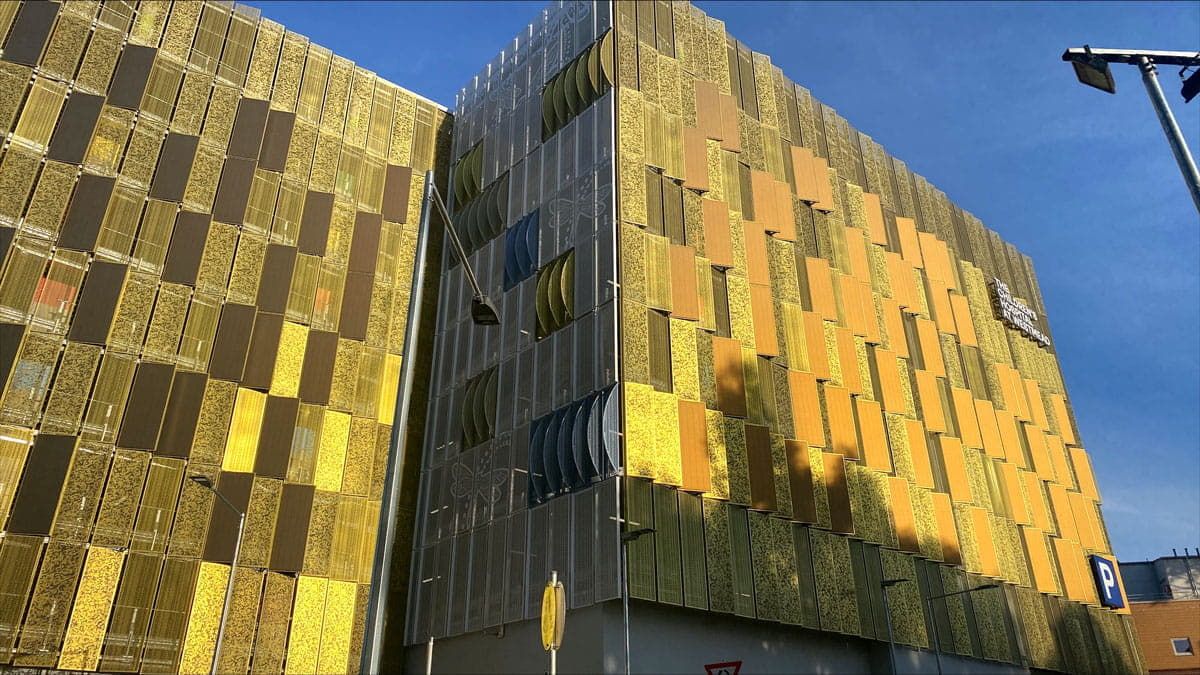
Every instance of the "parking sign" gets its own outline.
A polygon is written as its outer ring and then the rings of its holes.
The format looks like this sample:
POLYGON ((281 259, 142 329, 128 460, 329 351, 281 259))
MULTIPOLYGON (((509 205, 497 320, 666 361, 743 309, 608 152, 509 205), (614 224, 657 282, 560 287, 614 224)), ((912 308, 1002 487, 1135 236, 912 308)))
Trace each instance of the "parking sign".
POLYGON ((1116 563, 1104 557, 1093 554, 1090 558, 1091 566, 1100 601, 1103 606, 1115 609, 1123 609, 1125 605, 1122 590, 1119 583, 1116 568, 1116 563))

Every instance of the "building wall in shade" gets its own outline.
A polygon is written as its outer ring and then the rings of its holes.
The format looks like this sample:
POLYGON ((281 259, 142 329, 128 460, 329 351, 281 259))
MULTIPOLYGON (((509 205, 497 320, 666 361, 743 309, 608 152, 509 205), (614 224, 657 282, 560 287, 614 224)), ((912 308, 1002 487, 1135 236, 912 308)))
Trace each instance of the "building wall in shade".
POLYGON ((1033 339, 1051 333, 1031 260, 758 54, 726 33, 723 23, 685 2, 556 2, 464 89, 458 101, 453 172, 454 208, 486 291, 502 309, 500 328, 470 325, 462 271, 446 260, 432 413, 428 435, 408 640, 417 643, 536 617, 538 590, 556 569, 575 608, 607 599, 625 586, 634 598, 880 640, 886 639, 881 580, 905 578, 888 596, 897 641, 918 649, 938 648, 964 656, 1058 671, 1125 671, 1140 667, 1127 615, 1100 608, 1086 556, 1111 554, 1094 479, 1052 346, 1033 339), (620 569, 611 531, 613 499, 631 526, 655 529, 629 545, 629 576, 611 594, 599 591, 620 569), (997 282, 1036 315, 1024 330, 1000 319, 997 282), (1001 588, 935 601, 929 613, 926 598, 995 582, 1001 588), (588 177, 592 147, 614 165, 588 177), (579 208, 594 196, 604 196, 597 220, 579 208))
POLYGON ((0 2, 0 443, 0 664, 109 672, 204 672, 209 668, 233 555, 237 519, 187 476, 205 475, 247 515, 220 671, 344 672, 357 669, 405 329, 425 171, 446 166, 450 114, 242 6, 218 2, 0 2))

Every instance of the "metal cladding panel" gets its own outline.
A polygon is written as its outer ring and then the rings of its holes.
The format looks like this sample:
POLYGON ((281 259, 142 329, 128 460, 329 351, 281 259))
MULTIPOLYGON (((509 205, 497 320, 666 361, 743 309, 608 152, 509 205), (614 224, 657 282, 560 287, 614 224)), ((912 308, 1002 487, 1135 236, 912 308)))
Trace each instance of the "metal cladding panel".
MULTIPOLYGON (((0 426, 0 485, 0 533, 8 531, 0 556, 0 586, 20 615, 0 608, 13 640, 0 662, 18 667, 169 673, 208 667, 237 519, 189 476, 205 476, 246 512, 246 534, 220 669, 282 670, 286 655, 338 673, 357 661, 371 556, 410 305, 419 203, 428 169, 444 181, 449 158, 450 114, 243 8, 217 2, 79 4, 15 2, 0 10, 4 35, 0 119, 11 141, 0 156, 0 174, 8 177, 0 207, 0 426), (46 564, 29 566, 10 553, 25 531, 48 538, 46 564), (288 626, 317 626, 317 651, 288 643, 288 626), (348 272, 369 279, 345 295, 348 272), (337 333, 344 312, 355 330, 337 333), (277 572, 242 574, 256 565, 277 572)), ((437 280, 426 284, 422 345, 432 330, 437 280)), ((415 417, 424 416, 426 394, 422 386, 412 399, 415 417)), ((427 382, 426 353, 414 357, 418 382, 427 382)), ((417 489, 416 466, 401 488, 417 489)), ((428 253, 437 260, 440 238, 435 236, 428 253)))

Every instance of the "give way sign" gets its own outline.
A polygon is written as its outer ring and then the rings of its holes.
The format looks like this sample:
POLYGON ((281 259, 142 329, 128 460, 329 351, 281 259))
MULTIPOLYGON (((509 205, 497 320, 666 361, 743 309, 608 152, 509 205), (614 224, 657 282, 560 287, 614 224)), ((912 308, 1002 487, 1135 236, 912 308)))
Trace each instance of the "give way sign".
POLYGON ((705 665, 706 675, 739 675, 742 664, 742 661, 730 661, 728 662, 714 663, 705 665))

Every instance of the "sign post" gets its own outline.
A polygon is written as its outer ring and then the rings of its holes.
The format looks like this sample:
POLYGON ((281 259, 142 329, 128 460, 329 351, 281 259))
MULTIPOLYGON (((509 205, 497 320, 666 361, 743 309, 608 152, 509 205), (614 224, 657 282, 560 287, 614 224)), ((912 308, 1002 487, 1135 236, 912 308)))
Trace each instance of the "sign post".
POLYGON ((551 578, 545 587, 542 600, 541 619, 541 635, 543 649, 550 653, 550 675, 556 675, 557 669, 557 651, 561 646, 565 625, 566 604, 563 584, 558 579, 557 570, 551 572, 551 578))

